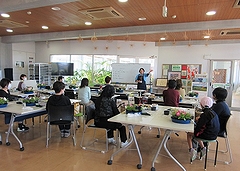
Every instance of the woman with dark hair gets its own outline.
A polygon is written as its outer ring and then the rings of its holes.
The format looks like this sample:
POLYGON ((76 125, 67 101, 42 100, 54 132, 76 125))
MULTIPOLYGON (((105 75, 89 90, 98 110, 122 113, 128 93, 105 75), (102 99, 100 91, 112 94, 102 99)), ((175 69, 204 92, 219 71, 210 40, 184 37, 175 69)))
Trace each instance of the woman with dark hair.
POLYGON ((94 121, 96 126, 103 128, 110 129, 108 132, 108 143, 114 143, 116 142, 113 137, 114 137, 113 131, 117 129, 118 129, 120 133, 121 145, 119 146, 123 147, 126 146, 128 142, 127 143, 126 128, 121 123, 111 122, 108 121, 109 118, 116 115, 120 113, 118 109, 114 99, 111 97, 114 95, 115 91, 114 87, 111 85, 106 85, 101 94, 96 101, 95 105, 96 107, 95 113, 95 117, 94 121))
POLYGON ((151 70, 147 73, 146 74, 144 68, 140 68, 139 70, 139 74, 135 77, 135 82, 137 82, 137 89, 144 90, 146 90, 146 80, 150 73, 151 72, 153 71, 151 70))
POLYGON ((20 77, 20 82, 18 84, 17 90, 20 91, 22 91, 27 88, 26 84, 23 82, 28 79, 27 78, 26 74, 21 74, 20 77))
MULTIPOLYGON (((11 86, 11 80, 7 78, 3 78, 0 82, 1 89, 0 90, 0 97, 4 97, 10 101, 13 101, 14 99, 10 94, 9 88, 10 90, 11 86)), ((29 130, 29 127, 25 126, 22 121, 19 121, 17 131, 25 131, 29 130)), ((5 124, 9 124, 10 122, 11 117, 11 113, 4 113, 5 115, 5 124)))
POLYGON ((219 87, 218 87, 214 89, 212 93, 213 97, 214 101, 215 99, 216 104, 214 104, 212 108, 217 114, 219 118, 220 126, 220 130, 219 135, 223 135, 223 134, 225 131, 225 126, 224 124, 229 117, 230 117, 231 113, 228 105, 225 101, 225 100, 227 97, 228 93, 226 89, 219 87))
POLYGON ((184 98, 186 94, 185 89, 183 89, 182 84, 182 80, 181 79, 177 79, 176 82, 176 86, 175 91, 176 89, 179 93, 181 97, 182 95, 182 98, 184 98))
POLYGON ((168 89, 163 91, 163 97, 164 105, 169 106, 178 107, 180 98, 179 92, 176 90, 175 89, 176 85, 176 81, 174 80, 169 80, 168 83, 168 89))
POLYGON ((89 115, 94 116, 95 112, 95 105, 93 101, 89 99, 91 99, 91 93, 89 85, 88 87, 89 81, 87 78, 83 78, 81 82, 80 89, 79 87, 78 94, 78 99, 82 101, 80 102, 85 105, 86 112, 85 110, 85 112, 87 116, 89 115))

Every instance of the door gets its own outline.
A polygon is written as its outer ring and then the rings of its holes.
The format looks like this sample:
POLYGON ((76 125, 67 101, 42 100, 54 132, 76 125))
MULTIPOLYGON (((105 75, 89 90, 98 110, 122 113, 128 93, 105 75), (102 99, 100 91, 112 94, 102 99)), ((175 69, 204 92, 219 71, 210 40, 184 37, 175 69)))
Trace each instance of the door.
POLYGON ((208 96, 212 98, 212 91, 217 87, 222 87, 226 89, 227 89, 228 93, 226 100, 227 103, 231 109, 231 110, 235 110, 240 111, 240 86, 239 82, 240 78, 239 77, 240 65, 240 61, 236 60, 210 60, 209 80, 210 84, 209 83, 208 96))
POLYGON ((233 61, 229 60, 210 60, 209 80, 210 81, 208 95, 210 97, 212 97, 212 91, 217 87, 221 87, 227 89, 228 93, 228 95, 226 101, 230 108, 232 104, 232 90, 233 86, 232 81, 233 77, 233 61))

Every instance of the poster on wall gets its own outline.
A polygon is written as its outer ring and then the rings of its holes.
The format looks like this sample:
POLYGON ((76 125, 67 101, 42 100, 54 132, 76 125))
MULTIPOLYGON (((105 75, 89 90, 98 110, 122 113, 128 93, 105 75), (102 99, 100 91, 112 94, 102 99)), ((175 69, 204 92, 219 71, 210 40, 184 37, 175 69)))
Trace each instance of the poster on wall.
POLYGON ((172 71, 176 71, 180 72, 182 69, 181 65, 172 65, 172 71))
POLYGON ((207 91, 207 75, 205 74, 196 74, 194 80, 193 78, 192 86, 192 90, 197 91, 207 91))
POLYGON ((15 66, 19 68, 24 68, 24 62, 22 61, 16 61, 15 66))
POLYGON ((181 77, 181 72, 168 72, 168 80, 173 79, 180 79, 181 77))

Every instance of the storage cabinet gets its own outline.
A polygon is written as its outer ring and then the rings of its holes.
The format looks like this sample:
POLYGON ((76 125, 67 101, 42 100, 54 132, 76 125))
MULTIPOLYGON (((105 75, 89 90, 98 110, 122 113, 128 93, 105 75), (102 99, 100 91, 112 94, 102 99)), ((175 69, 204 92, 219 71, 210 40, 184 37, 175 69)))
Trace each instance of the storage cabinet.
POLYGON ((42 84, 51 85, 51 65, 46 63, 31 63, 33 64, 29 64, 29 68, 28 77, 30 80, 36 80, 37 84, 42 84))

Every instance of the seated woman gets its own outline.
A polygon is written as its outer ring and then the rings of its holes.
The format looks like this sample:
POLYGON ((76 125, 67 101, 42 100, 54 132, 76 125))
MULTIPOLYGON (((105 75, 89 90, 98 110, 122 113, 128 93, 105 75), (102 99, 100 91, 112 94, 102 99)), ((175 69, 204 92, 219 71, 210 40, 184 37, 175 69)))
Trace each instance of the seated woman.
POLYGON ((95 105, 93 101, 89 99, 91 99, 91 93, 89 85, 88 87, 89 81, 87 78, 83 78, 81 82, 80 89, 79 87, 78 94, 78 99, 82 101, 80 102, 86 106, 86 113, 90 113, 89 112, 93 115, 95 111, 95 105))
POLYGON ((26 83, 25 85, 24 81, 27 80, 27 76, 25 74, 21 74, 20 77, 20 82, 18 84, 17 90, 20 91, 22 91, 27 88, 26 83))
MULTIPOLYGON (((14 99, 10 94, 9 88, 10 90, 11 86, 11 80, 7 78, 3 78, 0 82, 1 89, 0 90, 0 97, 4 97, 8 99, 9 101, 13 101, 14 99)), ((29 130, 29 127, 25 126, 22 121, 18 123, 18 126, 17 131, 25 131, 29 130)), ((9 124, 10 122, 11 117, 11 113, 4 113, 5 115, 5 124, 9 124)))
POLYGON ((177 90, 182 98, 184 98, 186 94, 185 90, 182 86, 182 80, 181 79, 177 79, 176 82, 177 85, 176 86, 175 90, 177 90))
POLYGON ((128 142, 127 143, 126 128, 120 123, 106 121, 111 117, 114 116, 120 113, 115 102, 111 97, 114 95, 115 91, 114 87, 110 85, 107 85, 103 90, 103 91, 96 101, 95 106, 96 106, 94 123, 95 123, 96 126, 103 128, 110 129, 108 132, 108 142, 111 143, 115 143, 113 131, 116 129, 118 129, 120 133, 121 145, 119 146, 123 147, 126 146, 128 142))
MULTIPOLYGON (((64 95, 65 85, 63 82, 57 81, 53 84, 53 88, 55 92, 55 94, 50 97, 47 102, 46 107, 46 111, 48 111, 48 107, 49 105, 56 106, 66 106, 71 105, 71 101, 70 101, 69 97, 68 97, 64 95)), ((59 128, 61 133, 61 137, 69 137, 70 135, 70 124, 68 125, 59 125, 59 128)))
MULTIPOLYGON (((191 157, 192 162, 197 156, 197 150, 193 148, 192 141, 192 140, 194 137, 207 140, 214 140, 216 139, 220 129, 220 126, 218 116, 211 108, 213 104, 213 100, 209 97, 203 97, 200 102, 201 105, 203 109, 203 112, 197 122, 193 134, 192 132, 188 132, 187 135, 187 140, 189 148, 189 152, 191 157)), ((202 158, 206 153, 206 146, 205 148, 203 142, 199 140, 198 142, 201 148, 200 153, 200 158, 202 158)))
POLYGON ((179 105, 180 96, 178 91, 176 90, 175 89, 176 85, 176 81, 174 80, 169 80, 168 83, 168 89, 163 91, 163 97, 164 105, 169 106, 178 107, 179 105))

